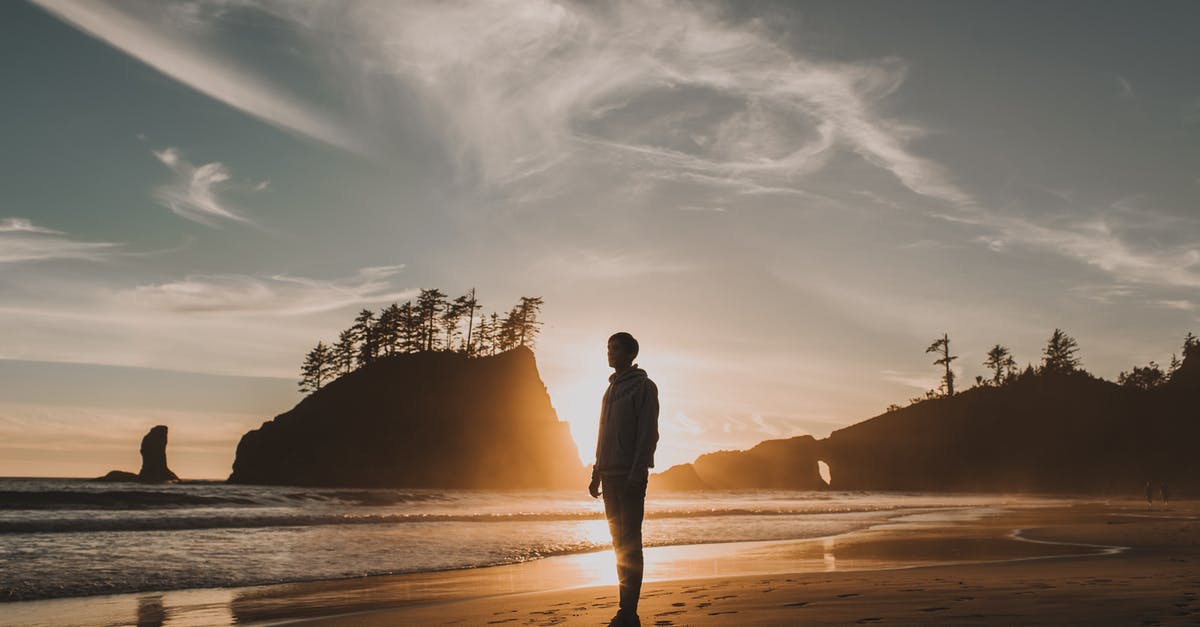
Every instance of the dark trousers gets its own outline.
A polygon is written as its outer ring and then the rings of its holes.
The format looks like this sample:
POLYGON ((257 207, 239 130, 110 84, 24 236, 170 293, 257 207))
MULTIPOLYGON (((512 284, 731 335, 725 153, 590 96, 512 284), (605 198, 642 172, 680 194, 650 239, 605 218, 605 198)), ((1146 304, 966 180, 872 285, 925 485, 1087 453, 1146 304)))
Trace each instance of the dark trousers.
POLYGON ((642 526, 647 482, 645 479, 631 487, 626 476, 602 477, 602 488, 605 510, 616 555, 619 590, 620 610, 636 615, 643 574, 642 526))

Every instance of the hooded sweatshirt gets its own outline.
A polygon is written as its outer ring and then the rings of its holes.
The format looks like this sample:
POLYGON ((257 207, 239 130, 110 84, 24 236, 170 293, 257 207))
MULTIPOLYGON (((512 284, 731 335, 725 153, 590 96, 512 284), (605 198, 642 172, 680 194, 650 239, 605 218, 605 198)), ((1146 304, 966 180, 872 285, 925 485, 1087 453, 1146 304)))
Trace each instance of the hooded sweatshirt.
POLYGON ((593 475, 627 475, 632 471, 644 472, 653 466, 653 457, 659 437, 658 426, 659 407, 657 386, 647 377, 647 373, 635 364, 630 369, 609 376, 610 384, 603 397, 597 443, 596 462, 593 468, 593 475))

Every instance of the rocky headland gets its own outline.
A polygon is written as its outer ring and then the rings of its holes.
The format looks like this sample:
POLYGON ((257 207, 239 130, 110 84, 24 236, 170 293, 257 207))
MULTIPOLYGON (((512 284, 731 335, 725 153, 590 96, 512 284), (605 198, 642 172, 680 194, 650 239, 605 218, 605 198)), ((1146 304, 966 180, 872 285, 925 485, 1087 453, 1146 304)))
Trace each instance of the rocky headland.
POLYGON ((497 489, 582 487, 588 481, 566 423, 559 421, 537 369, 533 352, 520 346, 495 356, 472 358, 453 352, 428 352, 385 357, 334 380, 307 397, 289 411, 245 434, 239 442, 230 483, 373 487, 497 489))

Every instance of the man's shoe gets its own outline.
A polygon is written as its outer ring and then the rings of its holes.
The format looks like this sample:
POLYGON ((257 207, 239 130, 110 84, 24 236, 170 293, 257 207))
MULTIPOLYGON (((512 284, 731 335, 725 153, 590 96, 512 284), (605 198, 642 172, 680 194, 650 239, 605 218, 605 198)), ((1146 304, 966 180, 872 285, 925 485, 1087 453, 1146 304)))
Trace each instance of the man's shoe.
POLYGON ((608 625, 611 627, 641 627, 640 618, 637 614, 634 614, 621 610, 613 617, 608 625))

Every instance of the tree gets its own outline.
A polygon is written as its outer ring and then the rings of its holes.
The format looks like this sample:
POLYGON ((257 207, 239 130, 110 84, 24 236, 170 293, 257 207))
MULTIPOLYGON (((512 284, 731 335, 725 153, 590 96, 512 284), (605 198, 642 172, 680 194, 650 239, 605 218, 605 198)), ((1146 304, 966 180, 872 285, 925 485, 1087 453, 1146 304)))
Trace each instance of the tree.
POLYGON ((492 325, 489 321, 489 317, 481 315, 477 326, 474 333, 473 346, 474 355, 483 356, 492 354, 491 349, 492 325))
POLYGON ((514 306, 505 317, 501 323, 497 333, 497 340, 495 348, 500 352, 506 351, 517 346, 520 336, 521 318, 521 314, 519 306, 514 306))
POLYGON ((307 353, 301 369, 301 377, 299 383, 299 387, 302 392, 312 392, 320 389, 327 379, 331 378, 334 373, 333 364, 333 356, 329 347, 322 342, 318 342, 317 346, 307 353))
POLYGON ((377 327, 378 350, 385 355, 390 356, 402 352, 402 313, 398 304, 394 303, 380 311, 377 327))
POLYGON ((379 344, 378 329, 375 320, 375 313, 368 309, 362 309, 356 318, 351 328, 358 346, 357 362, 360 367, 374 361, 378 357, 379 344))
POLYGON ((517 322, 516 335, 517 344, 523 346, 533 346, 537 334, 540 330, 542 324, 538 319, 541 307, 545 303, 541 297, 521 297, 517 307, 519 321, 517 322))
POLYGON ((1178 359, 1177 355, 1173 353, 1171 356, 1171 360, 1167 372, 1168 376, 1173 376, 1179 370, 1183 363, 1178 359))
POLYGON ((423 334, 422 350, 431 351, 436 349, 436 333, 438 326, 439 317, 446 307, 446 295, 438 289, 421 289, 417 298, 416 309, 422 323, 423 334))
POLYGON ((356 349, 353 330, 348 329, 340 332, 338 340, 332 347, 332 360, 335 372, 338 374, 347 374, 353 370, 356 356, 356 349))
POLYGON ((497 312, 493 312, 489 316, 486 327, 486 332, 481 331, 481 338, 486 343, 488 351, 487 355, 494 355, 501 350, 500 346, 502 342, 501 338, 503 325, 497 312))
POLYGON ((997 386, 1013 376, 1016 367, 1016 363, 1009 349, 1001 345, 997 344, 988 351, 987 358, 982 364, 993 371, 992 384, 997 386))
POLYGON ((450 351, 454 350, 455 339, 460 335, 459 328, 461 319, 465 312, 457 299, 447 303, 441 315, 439 322, 445 334, 445 339, 444 350, 450 351))
POLYGON ((422 352, 424 345, 424 337, 422 319, 410 300, 399 307, 399 321, 401 338, 402 352, 409 353, 422 352))
POLYGON ((1075 355, 1078 351, 1078 344, 1075 339, 1068 335, 1060 329, 1056 328, 1050 338, 1044 351, 1043 372, 1051 373, 1066 374, 1072 373, 1078 370, 1080 366, 1080 361, 1075 355))
POLYGON ((474 352, 474 339, 473 334, 474 330, 475 314, 482 309, 478 302, 476 295, 476 290, 473 286, 469 293, 456 299, 455 304, 461 312, 466 314, 468 318, 468 323, 466 336, 464 342, 464 352, 469 356, 473 356, 474 352))
POLYGON ((951 362, 959 357, 949 355, 949 343, 948 334, 944 334, 942 338, 936 340, 926 349, 925 353, 933 353, 941 355, 933 364, 944 366, 945 370, 943 377, 943 386, 948 397, 954 395, 954 380, 955 376, 951 368, 951 362))
POLYGON ((1187 332, 1182 349, 1183 360, 1185 361, 1193 355, 1200 359, 1200 338, 1197 338, 1192 332, 1187 332))
POLYGON ((1148 366, 1140 367, 1134 367, 1131 372, 1121 372, 1118 377, 1118 383, 1121 385, 1146 390, 1153 388, 1167 381, 1167 376, 1156 362, 1151 361, 1148 366))

